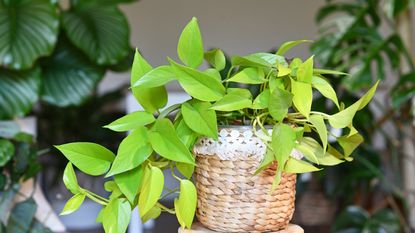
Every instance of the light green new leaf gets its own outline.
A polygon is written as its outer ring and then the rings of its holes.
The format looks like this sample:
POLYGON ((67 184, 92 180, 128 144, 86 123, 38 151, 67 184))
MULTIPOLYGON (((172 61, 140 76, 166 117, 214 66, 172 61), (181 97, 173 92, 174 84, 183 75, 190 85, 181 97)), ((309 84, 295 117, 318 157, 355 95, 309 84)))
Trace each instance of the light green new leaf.
POLYGON ((292 98, 293 103, 296 108, 301 114, 307 118, 308 118, 310 114, 313 97, 311 84, 302 82, 298 82, 292 79, 291 82, 291 91, 293 95, 293 100, 292 98))
MULTIPOLYGON (((157 87, 148 88, 142 87, 132 87, 133 94, 137 100, 146 111, 153 113, 158 109, 163 108, 167 103, 167 92, 165 86, 159 86, 157 87), (154 98, 155 95, 158 98, 154 98)), ((136 50, 132 67, 131 74, 131 86, 134 86, 137 82, 139 80, 147 73, 152 70, 151 65, 142 57, 140 53, 136 50)), ((153 80, 158 83, 158 80, 153 80)))
POLYGON ((268 108, 271 115, 275 120, 280 122, 284 119, 288 112, 288 109, 291 108, 293 95, 289 92, 281 89, 280 88, 276 88, 270 95, 268 108))
POLYGON ((191 101, 184 103, 181 108, 181 112, 186 125, 194 131, 202 135, 217 139, 218 135, 217 122, 216 118, 216 114, 214 110, 210 109, 212 105, 207 102, 203 102, 195 100, 191 100, 191 101))
POLYGON ((68 160, 77 167, 83 172, 90 175, 94 176, 98 176, 106 173, 109 169, 111 164, 115 157, 115 156, 111 151, 100 145, 94 143, 84 142, 75 142, 61 145, 55 147, 60 151, 61 151, 68 160))
POLYGON ((181 61, 188 66, 195 68, 199 67, 203 63, 204 54, 203 43, 200 30, 199 28, 197 19, 194 16, 192 19, 186 26, 183 30, 179 39, 177 50, 178 55, 181 61))
POLYGON ((324 118, 320 115, 312 115, 308 118, 311 123, 315 128, 321 140, 323 145, 323 149, 326 150, 328 141, 328 134, 326 125, 324 121, 324 118))
POLYGON ((79 209, 79 208, 85 199, 86 195, 87 194, 80 193, 78 193, 68 200, 63 209, 60 215, 67 215, 72 213, 79 209))
POLYGON ((194 185, 191 181, 187 180, 181 180, 180 183, 180 194, 178 199, 175 199, 174 204, 177 218, 180 224, 183 229, 186 228, 190 229, 193 221, 196 209, 197 199, 197 193, 196 189, 194 185))
POLYGON ((191 179, 192 176, 194 171, 195 165, 185 163, 181 163, 179 162, 175 164, 179 172, 186 177, 186 178, 191 179))
POLYGON ((139 198, 138 204, 140 216, 145 216, 150 209, 156 204, 160 197, 162 193, 164 185, 164 177, 163 173, 160 169, 156 167, 151 166, 145 168, 143 181, 139 198))
POLYGON ((351 136, 346 136, 338 137, 337 140, 341 147, 343 148, 344 154, 346 157, 350 156, 355 149, 364 141, 363 137, 359 134, 358 133, 351 136))
POLYGON ((78 194, 80 191, 80 187, 79 187, 75 172, 73 168, 72 163, 69 162, 66 167, 63 174, 63 181, 66 187, 70 192, 74 194, 78 194))
POLYGON ((181 120, 177 121, 179 123, 175 124, 176 133, 179 138, 183 143, 186 147, 190 149, 193 145, 193 143, 197 140, 198 136, 198 134, 196 133, 191 129, 189 127, 185 122, 182 118, 181 120))
POLYGON ((178 79, 180 84, 187 93, 193 97, 200 100, 205 101, 215 101, 221 98, 225 93, 225 89, 221 82, 215 77, 208 74, 192 68, 183 66, 169 59, 173 71, 176 75, 178 79))
POLYGON ((209 51, 208 51, 204 54, 204 58, 217 70, 220 71, 224 69, 226 65, 226 59, 224 53, 219 49, 214 49, 209 51))
POLYGON ((219 82, 222 82, 222 79, 219 71, 215 69, 209 68, 211 69, 207 69, 202 72, 205 73, 209 76, 216 78, 219 82))
POLYGON ((328 74, 335 75, 348 75, 350 74, 334 70, 318 69, 314 69, 313 72, 313 74, 318 75, 328 74))
POLYGON ((338 108, 340 108, 337 96, 335 91, 328 81, 327 82, 324 78, 317 76, 313 76, 312 79, 312 86, 316 89, 325 97, 333 101, 338 108))
POLYGON ((330 116, 328 119, 331 126, 335 128, 344 128, 352 124, 353 119, 357 111, 360 110, 366 106, 372 98, 375 93, 376 89, 378 85, 379 81, 371 88, 370 90, 357 101, 353 104, 347 108, 335 114, 330 116))
POLYGON ((117 185, 121 191, 127 198, 131 204, 134 204, 135 198, 139 191, 142 179, 143 173, 142 165, 131 170, 114 176, 114 180, 117 185))
POLYGON ((143 216, 141 218, 142 223, 146 223, 148 221, 152 219, 155 219, 159 217, 161 213, 162 212, 160 207, 156 206, 155 206, 152 208, 143 216))
POLYGON ((268 89, 266 89, 260 93, 255 99, 253 103, 252 109, 264 109, 268 107, 269 105, 270 94, 270 90, 268 89))
POLYGON ((133 82, 132 87, 136 87, 148 89, 150 88, 154 88, 162 86, 176 79, 174 74, 170 66, 160 66, 147 72, 139 79, 134 83, 133 82))
POLYGON ((177 162, 182 162, 190 164, 194 164, 195 160, 192 155, 187 148, 178 137, 173 125, 170 120, 164 118, 159 120, 158 118, 149 135, 150 142, 154 150, 163 157, 177 162))
POLYGON ((114 131, 119 132, 123 132, 136 129, 137 128, 141 126, 144 126, 154 122, 155 120, 154 116, 150 113, 142 111, 136 111, 118 119, 108 125, 104 126, 104 128, 108 128, 114 131))
POLYGON ((305 161, 296 159, 292 157, 290 157, 286 163, 285 167, 284 168, 284 172, 289 173, 304 173, 318 171, 322 169, 317 168, 311 164, 305 161))
POLYGON ((262 58, 258 56, 252 55, 242 57, 238 56, 231 57, 233 58, 231 60, 232 66, 238 66, 257 67, 271 67, 273 63, 270 63, 262 58))
POLYGON ((126 199, 122 198, 114 199, 105 207, 102 218, 104 230, 108 233, 125 233, 129 224, 131 217, 131 207, 129 203, 126 199))
POLYGON ((143 163, 153 152, 148 136, 147 127, 141 126, 135 130, 125 138, 123 140, 118 148, 117 155, 114 160, 111 168, 106 177, 125 172, 137 167, 143 163))
POLYGON ((111 195, 109 197, 110 201, 111 200, 121 197, 123 194, 119 187, 115 181, 111 180, 104 183, 104 188, 106 191, 111 193, 111 195))
POLYGON ((262 69, 260 68, 256 68, 248 67, 250 68, 246 68, 241 71, 237 73, 229 79, 226 81, 230 82, 234 82, 246 84, 261 84, 266 82, 266 80, 264 78, 264 73, 262 69))
POLYGON ((277 66, 278 70, 278 75, 276 76, 281 77, 291 74, 291 70, 290 68, 283 65, 279 63, 278 64, 277 66))
POLYGON ((221 99, 212 105, 211 109, 213 109, 219 111, 233 111, 242 109, 247 108, 252 106, 252 96, 251 92, 247 89, 239 88, 229 88, 228 90, 228 94, 227 94, 221 99))
POLYGON ((285 42, 285 43, 281 45, 276 54, 281 56, 285 54, 287 51, 296 46, 303 43, 311 43, 314 41, 308 40, 299 40, 295 41, 291 41, 285 42))
MULTIPOLYGON (((296 150, 302 154, 305 158, 311 162, 315 163, 316 164, 320 164, 320 163, 315 153, 315 149, 310 147, 310 146, 304 143, 300 143, 296 145, 296 150)), ((323 152, 322 150, 321 153, 323 152)))
POLYGON ((275 162, 275 157, 273 151, 271 149, 267 149, 267 150, 261 163, 258 167, 254 174, 254 176, 258 175, 261 172, 269 167, 274 160, 275 162))
MULTIPOLYGON (((338 159, 336 155, 332 154, 329 150, 325 151, 322 147, 315 139, 308 137, 303 137, 301 141, 300 140, 300 144, 309 148, 318 160, 318 164, 323 165, 329 166, 333 166, 339 164, 343 162, 343 160, 338 159)), ((307 154, 304 154, 308 160, 307 154)), ((329 144, 328 147, 330 148, 329 144)), ((309 160, 312 161, 314 160, 309 160)))
POLYGON ((275 157, 275 158, 278 162, 278 167, 280 172, 283 167, 284 167, 285 163, 290 156, 292 151, 296 144, 296 134, 294 130, 289 125, 285 124, 278 124, 273 127, 271 146, 273 150, 275 157))
POLYGON ((312 80, 313 72, 313 56, 312 56, 299 66, 296 74, 297 78, 297 80, 302 82, 311 84, 312 80))
POLYGON ((283 78, 270 77, 269 82, 269 87, 272 93, 276 88, 279 88, 285 90, 285 84, 283 78))

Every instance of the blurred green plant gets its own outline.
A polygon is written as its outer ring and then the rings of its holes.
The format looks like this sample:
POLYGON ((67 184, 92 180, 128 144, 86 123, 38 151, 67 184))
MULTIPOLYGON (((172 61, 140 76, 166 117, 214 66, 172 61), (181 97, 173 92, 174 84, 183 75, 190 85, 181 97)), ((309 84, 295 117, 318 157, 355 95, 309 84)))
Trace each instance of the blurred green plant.
POLYGON ((102 78, 107 70, 121 71, 129 69, 132 62, 132 51, 129 42, 130 31, 126 17, 119 9, 119 4, 133 2, 135 0, 70 0, 68 8, 61 6, 59 1, 45 0, 0 0, 0 119, 11 118, 27 114, 35 103, 40 99, 45 102, 60 107, 78 105, 85 101, 93 92, 97 84, 102 78))
POLYGON ((21 132, 18 126, 13 121, 0 121, 0 210, 0 232, 9 233, 49 233, 51 231, 43 226, 39 221, 35 219, 35 214, 37 206, 31 197, 21 202, 14 204, 14 198, 18 195, 22 195, 26 196, 29 194, 19 194, 20 183, 34 177, 40 169, 40 165, 37 161, 38 156, 38 152, 34 146, 32 136, 21 132))

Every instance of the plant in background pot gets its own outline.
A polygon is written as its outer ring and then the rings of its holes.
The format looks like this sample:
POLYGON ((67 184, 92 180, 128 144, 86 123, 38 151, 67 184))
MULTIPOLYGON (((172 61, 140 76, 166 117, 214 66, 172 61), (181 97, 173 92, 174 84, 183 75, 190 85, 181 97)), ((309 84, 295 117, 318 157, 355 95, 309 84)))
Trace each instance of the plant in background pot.
POLYGON ((232 57, 231 67, 224 78, 219 73, 225 66, 225 57, 219 49, 204 52, 202 40, 197 21, 194 17, 184 29, 178 42, 178 55, 182 64, 168 58, 169 64, 152 68, 137 51, 136 53, 131 76, 132 91, 145 110, 132 113, 113 122, 105 127, 118 132, 131 132, 121 143, 116 154, 97 144, 84 142, 64 144, 56 147, 70 160, 64 172, 64 181, 68 189, 74 194, 63 210, 63 214, 68 214, 76 210, 86 197, 104 205, 98 219, 102 222, 106 232, 125 232, 133 208, 137 206, 143 221, 158 217, 162 211, 175 213, 182 227, 191 228, 195 212, 202 224, 214 230, 230 232, 259 232, 274 231, 285 228, 291 219, 294 208, 296 173, 317 171, 321 165, 332 166, 352 159, 349 155, 364 140, 353 126, 353 118, 357 112, 367 105, 374 94, 377 84, 373 87, 356 102, 348 107, 339 101, 328 80, 324 78, 325 74, 345 75, 340 72, 314 68, 312 57, 304 61, 298 58, 287 59, 283 56, 289 48, 308 41, 285 42, 276 53, 261 53, 232 57), (104 185, 111 194, 108 200, 78 186, 73 166, 92 176, 104 175, 115 178, 104 185), (176 80, 192 98, 188 101, 165 108, 167 101, 167 94, 164 84, 176 80), (338 112, 325 113, 312 110, 313 94, 321 94, 337 106, 338 112), (180 188, 168 190, 163 194, 164 180, 163 171, 170 168, 173 176, 180 181, 180 188), (163 198, 173 193, 179 193, 172 210, 159 203, 163 198), (258 85, 260 92, 254 97, 248 89, 235 87, 231 84, 258 85), (337 137, 331 134, 331 128, 343 129, 344 135, 337 137), (212 65, 212 69, 198 70, 204 59, 212 65), (333 137, 337 144, 328 144, 328 137, 333 137))

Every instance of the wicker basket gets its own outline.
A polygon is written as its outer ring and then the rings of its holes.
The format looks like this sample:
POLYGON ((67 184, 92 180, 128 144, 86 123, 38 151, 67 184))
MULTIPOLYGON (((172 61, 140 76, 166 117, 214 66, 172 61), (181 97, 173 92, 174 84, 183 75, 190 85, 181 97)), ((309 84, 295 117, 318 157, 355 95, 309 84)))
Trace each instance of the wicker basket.
POLYGON ((253 176, 263 157, 266 147, 262 141, 252 133, 252 128, 225 128, 220 131, 220 136, 218 141, 204 138, 199 141, 194 149, 197 160, 197 165, 195 174, 198 199, 197 217, 203 225, 215 231, 230 232, 265 232, 276 231, 286 228, 294 213, 296 174, 283 174, 281 182, 277 190, 271 193, 271 188, 275 173, 276 165, 271 167, 257 175, 253 176))

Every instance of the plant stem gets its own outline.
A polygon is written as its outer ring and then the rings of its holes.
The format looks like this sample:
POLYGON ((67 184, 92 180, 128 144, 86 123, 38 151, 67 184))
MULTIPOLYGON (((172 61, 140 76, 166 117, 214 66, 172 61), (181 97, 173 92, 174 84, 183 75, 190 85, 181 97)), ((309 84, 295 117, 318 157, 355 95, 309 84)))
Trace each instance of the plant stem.
POLYGON ((157 206, 163 210, 171 214, 175 214, 175 211, 171 209, 170 209, 158 202, 157 201, 156 206, 157 206))

